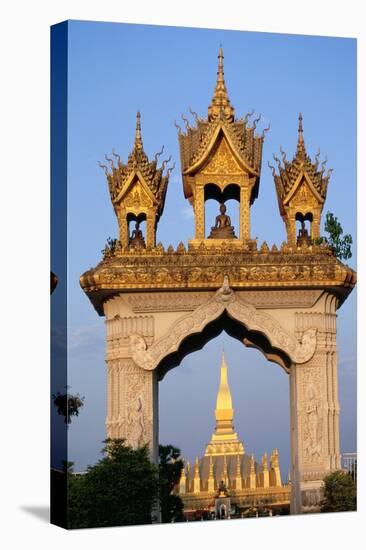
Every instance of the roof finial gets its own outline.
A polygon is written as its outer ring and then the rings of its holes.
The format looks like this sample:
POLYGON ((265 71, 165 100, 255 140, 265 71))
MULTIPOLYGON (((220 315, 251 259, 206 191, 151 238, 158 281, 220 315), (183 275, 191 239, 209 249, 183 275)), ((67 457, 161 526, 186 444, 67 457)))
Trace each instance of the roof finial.
POLYGON ((299 115, 298 120, 299 118, 299 125, 298 130, 299 134, 303 132, 302 122, 303 116, 302 118, 302 114, 300 111, 299 115))
POLYGON ((210 105, 208 111, 208 116, 209 120, 214 120, 221 116, 228 120, 232 121, 234 118, 234 110, 230 103, 225 83, 224 76, 224 67, 223 60, 224 58, 222 46, 220 45, 218 56, 218 61, 217 80, 215 89, 213 97, 210 105))
POLYGON ((218 81, 223 81, 224 79, 224 75, 223 58, 224 58, 222 46, 220 43, 218 58, 219 62, 218 63, 218 72, 217 70, 218 81))
POLYGON ((135 141, 135 149, 138 150, 143 150, 142 136, 141 133, 141 120, 140 122, 141 116, 139 109, 137 112, 136 118, 136 122, 135 141))
POLYGON ((298 134, 297 153, 297 157, 302 159, 303 160, 307 159, 306 158, 306 154, 305 145, 303 134, 303 128, 302 121, 303 119, 301 111, 298 118, 299 122, 298 127, 298 134))

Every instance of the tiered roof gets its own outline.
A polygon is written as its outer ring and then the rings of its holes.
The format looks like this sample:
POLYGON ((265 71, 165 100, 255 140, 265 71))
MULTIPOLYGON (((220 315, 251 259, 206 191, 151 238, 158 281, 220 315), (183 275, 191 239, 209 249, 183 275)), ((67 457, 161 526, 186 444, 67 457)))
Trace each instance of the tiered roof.
MULTIPOLYGON (((184 191, 186 198, 192 196, 192 190, 185 176, 192 174, 202 166, 214 148, 220 131, 224 133, 228 140, 233 153, 239 162, 251 175, 259 178, 262 155, 262 149, 265 131, 260 135, 255 134, 256 127, 261 117, 256 118, 251 127, 248 121, 253 112, 247 114, 244 119, 235 119, 235 112, 229 98, 224 78, 223 55, 222 47, 220 48, 218 58, 219 59, 216 84, 213 97, 209 107, 207 119, 202 119, 195 113, 191 111, 195 118, 195 126, 191 127, 187 119, 183 117, 186 128, 185 132, 177 125, 179 129, 179 140, 181 155, 181 163, 184 182, 184 191)), ((258 191, 258 184, 252 198, 256 198, 258 191)))
POLYGON ((322 162, 319 169, 319 162, 320 150, 315 157, 314 163, 307 153, 303 135, 302 114, 299 114, 298 139, 296 152, 291 162, 287 161, 285 153, 281 149, 282 159, 282 163, 274 154, 274 158, 277 162, 279 174, 277 175, 273 166, 270 165, 275 182, 281 213, 283 213, 283 206, 294 192, 296 187, 300 180, 299 176, 303 173, 320 203, 324 203, 326 196, 328 183, 332 169, 329 169, 324 176, 326 160, 322 162))
POLYGON ((157 213, 159 218, 163 211, 169 176, 174 167, 169 168, 164 175, 166 166, 170 159, 163 161, 160 168, 157 167, 159 157, 162 153, 163 149, 155 155, 151 162, 143 148, 143 144, 141 130, 141 116, 139 111, 137 111, 136 126, 134 146, 128 157, 127 163, 122 162, 120 156, 113 151, 113 155, 117 161, 116 162, 106 156, 106 160, 110 163, 108 167, 100 163, 100 165, 105 171, 108 182, 111 199, 115 206, 135 176, 142 177, 154 197, 158 207, 157 213))

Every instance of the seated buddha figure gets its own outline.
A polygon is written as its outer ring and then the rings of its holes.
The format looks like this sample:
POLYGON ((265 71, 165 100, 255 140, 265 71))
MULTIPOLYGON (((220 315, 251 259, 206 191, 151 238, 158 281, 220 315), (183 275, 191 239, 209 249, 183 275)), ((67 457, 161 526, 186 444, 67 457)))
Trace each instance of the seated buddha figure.
POLYGON ((310 245, 311 243, 311 239, 305 226, 305 224, 304 220, 301 220, 301 228, 299 231, 297 238, 297 245, 300 246, 305 243, 305 244, 310 245))
POLYGON ((231 226, 231 221, 230 217, 226 213, 226 207, 224 203, 220 203, 220 214, 216 217, 215 226, 211 227, 211 231, 208 238, 225 239, 229 239, 236 238, 232 224, 231 226))
POLYGON ((135 227, 130 237, 129 241, 129 245, 135 248, 145 248, 145 242, 142 231, 140 229, 140 224, 137 220, 135 226, 135 227))

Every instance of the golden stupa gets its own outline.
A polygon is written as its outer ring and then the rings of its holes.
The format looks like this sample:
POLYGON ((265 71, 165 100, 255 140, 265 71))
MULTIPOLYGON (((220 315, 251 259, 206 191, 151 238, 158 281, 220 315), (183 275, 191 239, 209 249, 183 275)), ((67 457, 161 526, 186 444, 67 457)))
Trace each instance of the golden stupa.
POLYGON ((187 519, 196 519, 200 516, 209 517, 215 517, 217 506, 217 501, 228 500, 227 517, 244 517, 252 515, 273 515, 288 513, 290 501, 290 485, 282 485, 278 450, 274 449, 271 454, 269 464, 266 451, 258 464, 253 454, 247 454, 243 443, 239 438, 234 428, 234 411, 228 377, 228 366, 223 351, 221 360, 220 375, 220 382, 216 401, 215 416, 216 423, 215 428, 204 454, 200 459, 196 457, 193 469, 186 461, 176 493, 182 498, 184 505, 184 512, 187 519))

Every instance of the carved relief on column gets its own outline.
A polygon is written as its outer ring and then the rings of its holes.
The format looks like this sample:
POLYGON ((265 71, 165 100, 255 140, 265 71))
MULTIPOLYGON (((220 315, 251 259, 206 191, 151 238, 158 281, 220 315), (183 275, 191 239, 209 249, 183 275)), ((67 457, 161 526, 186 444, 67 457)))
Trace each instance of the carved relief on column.
POLYGON ((111 438, 125 438, 128 444, 135 448, 146 443, 152 447, 154 442, 153 425, 154 409, 157 405, 154 397, 156 377, 154 372, 145 371, 136 366, 131 357, 108 362, 108 412, 106 422, 107 436, 111 438))
POLYGON ((338 385, 337 362, 336 339, 336 301, 335 297, 331 295, 327 295, 325 299, 325 313, 303 312, 298 312, 295 316, 295 327, 297 336, 300 337, 302 333, 310 328, 316 328, 318 336, 317 343, 317 361, 320 362, 325 372, 325 393, 327 405, 326 409, 327 419, 327 464, 326 469, 330 471, 340 468, 339 428, 339 416, 338 385))
POLYGON ((291 400, 292 420, 294 435, 292 442, 292 450, 294 470, 294 479, 296 487, 296 512, 318 511, 321 497, 322 480, 330 472, 340 468, 339 430, 339 409, 337 379, 336 337, 336 298, 330 294, 324 296, 324 312, 296 312, 295 317, 295 329, 298 339, 307 330, 313 328, 317 330, 317 345, 315 354, 308 362, 301 365, 293 365, 291 374, 293 387, 291 400))
POLYGON ((154 337, 154 317, 146 315, 144 316, 134 316, 122 317, 116 314, 114 316, 106 320, 107 330, 107 352, 106 356, 107 360, 116 359, 120 357, 125 357, 130 355, 129 350, 129 335, 136 334, 143 336, 148 346, 152 344, 154 337))
POLYGON ((195 197, 194 209, 195 219, 195 239, 205 239, 205 215, 204 192, 204 187, 201 185, 196 188, 195 197))
POLYGON ((301 450, 299 454, 300 462, 303 472, 307 471, 311 471, 313 476, 318 470, 323 471, 327 466, 328 447, 327 434, 328 430, 327 421, 327 416, 328 408, 326 386, 326 373, 323 354, 317 353, 308 363, 302 366, 297 366, 299 414, 300 418, 299 427, 299 435, 301 450))
POLYGON ((302 365, 294 364, 291 368, 290 378, 291 388, 291 444, 292 468, 291 475, 293 486, 291 509, 292 513, 299 513, 319 511, 322 481, 329 470, 328 425, 328 412, 325 359, 322 353, 316 352, 312 359, 302 365))

